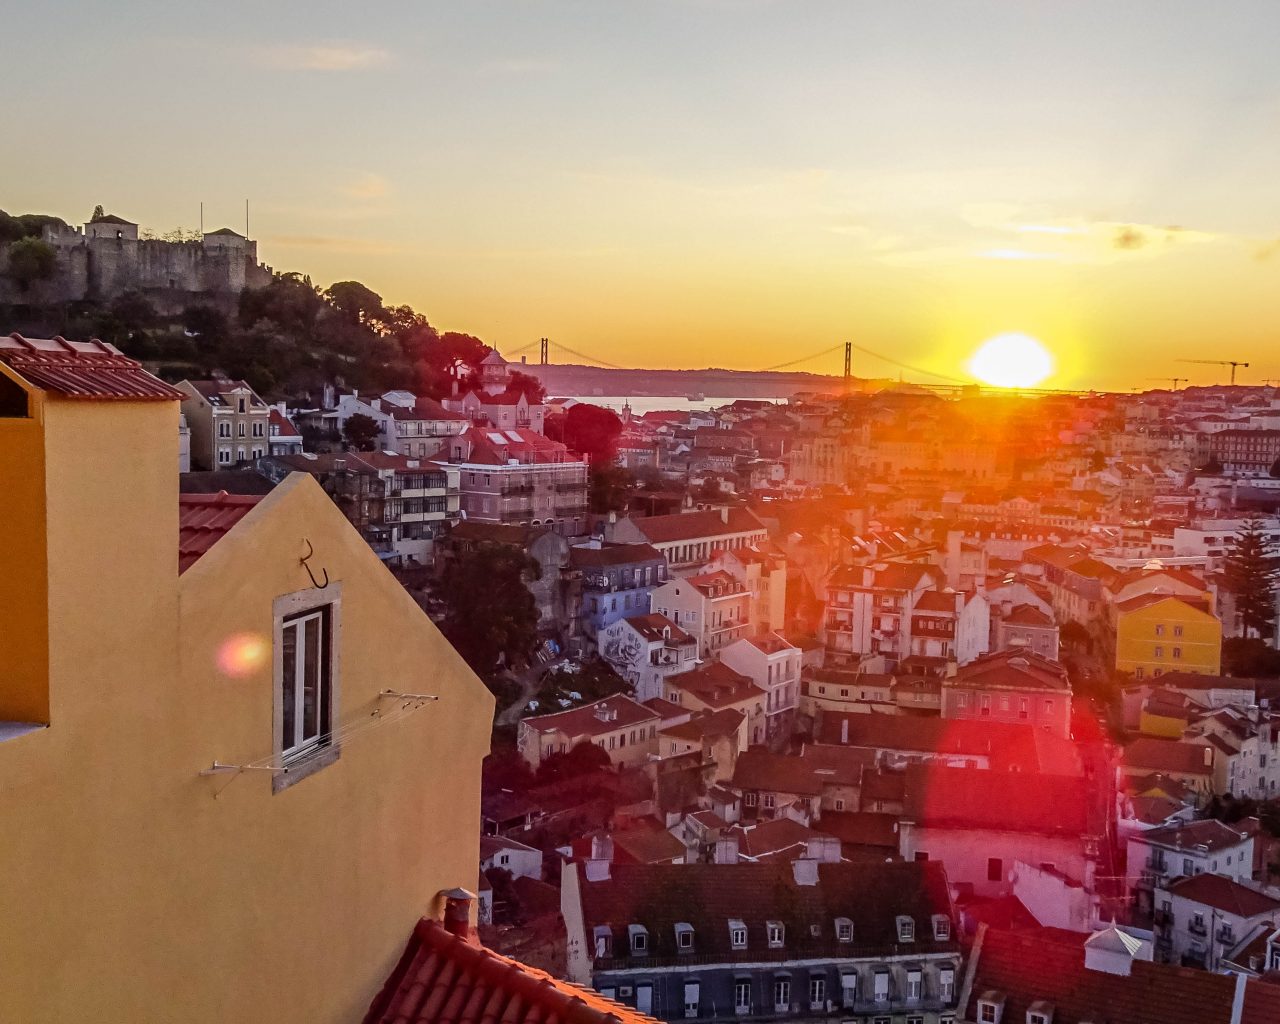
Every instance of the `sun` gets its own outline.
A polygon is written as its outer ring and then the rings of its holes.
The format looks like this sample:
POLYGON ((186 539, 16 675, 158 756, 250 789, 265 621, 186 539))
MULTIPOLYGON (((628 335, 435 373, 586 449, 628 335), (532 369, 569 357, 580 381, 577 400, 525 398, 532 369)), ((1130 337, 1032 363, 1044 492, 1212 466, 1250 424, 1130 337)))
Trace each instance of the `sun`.
POLYGON ((1054 370, 1054 361, 1049 351, 1036 338, 1020 333, 1004 333, 988 339, 975 351, 968 364, 969 371, 981 381, 998 387, 1019 388, 1034 387, 1046 379, 1054 370))

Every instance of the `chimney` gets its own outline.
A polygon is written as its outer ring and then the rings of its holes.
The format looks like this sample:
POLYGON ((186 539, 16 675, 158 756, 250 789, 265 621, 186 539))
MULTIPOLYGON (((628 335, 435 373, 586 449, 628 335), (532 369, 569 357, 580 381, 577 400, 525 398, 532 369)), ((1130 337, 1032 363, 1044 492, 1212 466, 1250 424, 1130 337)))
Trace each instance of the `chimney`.
POLYGON ((812 887, 818 885, 818 860, 802 858, 793 861, 793 876, 796 886, 812 887))
POLYGON ((720 516, 723 523, 727 525, 729 521, 729 511, 728 507, 722 507, 720 510, 720 516))
POLYGON ((476 898, 475 894, 460 887, 441 892, 445 900, 444 921, 444 928, 453 935, 474 946, 480 946, 477 932, 472 922, 472 906, 476 898))
POLYGON ((1204 767, 1211 768, 1213 765, 1213 751, 1211 747, 1205 745, 1203 752, 1204 767))

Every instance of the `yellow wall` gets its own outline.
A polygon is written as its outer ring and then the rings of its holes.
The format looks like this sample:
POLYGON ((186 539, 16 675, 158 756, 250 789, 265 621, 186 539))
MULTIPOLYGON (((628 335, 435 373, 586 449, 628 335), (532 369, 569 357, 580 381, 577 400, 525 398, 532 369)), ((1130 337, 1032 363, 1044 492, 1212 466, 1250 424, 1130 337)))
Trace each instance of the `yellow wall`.
POLYGON ((1215 675, 1220 673, 1222 632, 1220 621, 1216 617, 1172 597, 1138 609, 1127 612, 1117 612, 1115 666, 1118 671, 1134 673, 1141 667, 1143 678, 1153 678, 1157 669, 1164 673, 1180 671, 1215 675), (1172 652, 1175 647, 1181 649, 1181 657, 1175 659, 1172 652), (1156 625, 1164 625, 1163 635, 1157 636, 1156 625), (1174 636, 1176 626, 1182 627, 1182 636, 1174 636), (1163 657, 1156 657, 1156 647, 1163 648, 1163 657))
POLYGON ((346 1022, 358 1020, 389 973, 419 916, 433 911, 440 889, 476 883, 480 761, 487 748, 493 700, 309 476, 291 476, 182 577, 177 577, 177 404, 48 401, 47 409, 51 728, 0 744, 0 879, 0 956, 5 1018, 19 1021, 211 1021, 346 1022), (341 591, 339 724, 367 715, 382 688, 439 693, 442 699, 405 719, 350 737, 337 762, 273 796, 270 773, 200 777, 211 761, 242 763, 271 754, 273 734, 271 662, 242 678, 229 678, 216 667, 221 641, 240 633, 271 637, 273 598, 311 586, 299 563, 304 535, 341 591))
POLYGON ((1180 740, 1186 730, 1187 722, 1183 719, 1174 718, 1153 714, 1143 709, 1140 715, 1139 732, 1144 735, 1165 737, 1180 740))
MULTIPOLYGON (((30 418, 0 417, 0 499, 3 509, 4 528, 0 532, 0 667, 0 721, 48 722, 47 572, 45 526, 43 511, 45 483, 43 421, 43 406, 38 392, 29 394, 30 418)), ((15 377, 0 363, 0 374, 12 381, 15 377)))

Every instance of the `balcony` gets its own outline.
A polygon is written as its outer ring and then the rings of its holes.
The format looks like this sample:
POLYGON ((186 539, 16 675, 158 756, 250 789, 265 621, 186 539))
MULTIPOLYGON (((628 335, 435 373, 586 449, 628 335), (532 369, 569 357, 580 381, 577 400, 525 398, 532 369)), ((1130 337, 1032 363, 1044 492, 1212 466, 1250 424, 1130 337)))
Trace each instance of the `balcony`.
POLYGON ((534 488, 532 484, 525 484, 523 485, 509 485, 500 488, 499 493, 504 496, 530 495, 534 493, 534 488))
POLYGON ((1207 926, 1204 921, 1198 921, 1193 919, 1188 925, 1188 933, 1199 936, 1207 936, 1208 931, 1207 926))

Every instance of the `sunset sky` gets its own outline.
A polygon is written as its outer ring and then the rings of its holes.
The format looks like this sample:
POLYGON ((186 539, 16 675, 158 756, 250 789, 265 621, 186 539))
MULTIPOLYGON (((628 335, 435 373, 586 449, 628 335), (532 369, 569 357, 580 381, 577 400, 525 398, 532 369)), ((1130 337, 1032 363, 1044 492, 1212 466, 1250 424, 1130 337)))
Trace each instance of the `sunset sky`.
MULTIPOLYGON (((945 375, 965 377, 969 355, 989 335, 1020 330, 1041 339, 1057 360, 1052 386, 1144 387, 1175 374, 1208 384, 1226 376, 1175 359, 1231 357, 1253 362, 1242 381, 1280 376, 1280 3, 1260 2, 807 2, 803 0, 564 0, 332 3, 48 3, 6 5, 0 129, 8 144, 0 175, 0 209, 54 213, 81 224, 96 204, 157 230, 197 226, 201 199, 207 227, 242 227, 247 196, 261 257, 277 269, 307 272, 319 283, 358 278, 392 302, 410 302, 440 328, 470 331, 508 351, 544 335, 621 365, 763 367, 849 341, 945 375)), ((859 355, 855 373, 896 376, 897 368, 859 355)), ((798 368, 839 373, 836 353, 798 368)))

